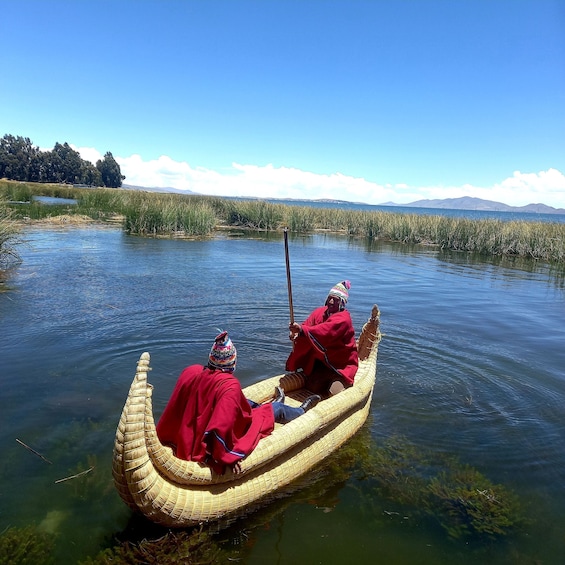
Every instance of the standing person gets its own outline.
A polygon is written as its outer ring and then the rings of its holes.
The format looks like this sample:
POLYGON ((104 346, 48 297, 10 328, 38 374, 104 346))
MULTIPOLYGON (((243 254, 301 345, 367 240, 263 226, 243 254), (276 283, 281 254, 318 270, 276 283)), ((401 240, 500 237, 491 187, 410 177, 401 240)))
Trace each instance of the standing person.
POLYGON ((170 399, 157 425, 157 434, 161 442, 173 446, 176 456, 185 460, 206 463, 217 473, 222 475, 228 466, 237 474, 240 470, 240 461, 251 453, 261 439, 273 431, 275 421, 285 423, 301 415, 317 404, 320 398, 310 397, 299 407, 284 406, 284 394, 281 388, 276 390, 277 397, 275 402, 259 405, 246 399, 237 378, 233 374, 236 367, 237 351, 226 331, 217 336, 211 349, 206 367, 196 364, 185 368, 180 375, 170 399))
POLYGON ((338 283, 330 290, 324 305, 315 309, 302 324, 294 322, 289 325, 290 338, 293 342, 293 349, 286 362, 286 371, 302 370, 306 381, 306 388, 320 395, 334 395, 353 385, 355 375, 358 368, 358 356, 354 329, 350 314, 345 308, 349 297, 350 281, 346 280, 338 283))

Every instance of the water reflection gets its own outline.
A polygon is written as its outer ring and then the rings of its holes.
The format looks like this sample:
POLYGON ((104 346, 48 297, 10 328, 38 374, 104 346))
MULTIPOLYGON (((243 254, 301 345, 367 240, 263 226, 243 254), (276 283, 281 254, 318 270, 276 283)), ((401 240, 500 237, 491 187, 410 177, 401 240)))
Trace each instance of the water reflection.
MULTIPOLYGON (((514 275, 521 278, 527 273, 537 274, 553 284, 558 289, 563 289, 565 285, 565 266, 561 264, 552 264, 526 257, 512 256, 486 256, 476 253, 447 250, 434 246, 425 247, 413 244, 403 244, 365 239, 361 242, 365 251, 372 253, 379 253, 386 252, 398 256, 427 256, 434 257, 439 261, 451 265, 461 267, 465 272, 472 267, 483 273, 489 265, 496 271, 496 276, 508 277, 514 275)), ((359 240, 352 240, 351 244, 354 248, 360 245, 359 240)))

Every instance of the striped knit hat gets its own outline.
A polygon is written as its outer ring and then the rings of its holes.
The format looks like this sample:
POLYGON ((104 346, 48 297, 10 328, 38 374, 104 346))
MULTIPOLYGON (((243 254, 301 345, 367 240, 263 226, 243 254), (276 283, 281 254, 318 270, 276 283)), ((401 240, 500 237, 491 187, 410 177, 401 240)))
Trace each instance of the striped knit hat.
POLYGON ((341 300, 342 308, 344 307, 348 300, 349 294, 349 289, 351 288, 351 284, 349 280, 345 280, 338 283, 329 291, 328 297, 333 296, 338 298, 341 300))
POLYGON ((217 336, 209 354, 208 366, 221 370, 225 372, 232 372, 235 370, 237 354, 236 349, 228 335, 227 331, 224 331, 217 336))

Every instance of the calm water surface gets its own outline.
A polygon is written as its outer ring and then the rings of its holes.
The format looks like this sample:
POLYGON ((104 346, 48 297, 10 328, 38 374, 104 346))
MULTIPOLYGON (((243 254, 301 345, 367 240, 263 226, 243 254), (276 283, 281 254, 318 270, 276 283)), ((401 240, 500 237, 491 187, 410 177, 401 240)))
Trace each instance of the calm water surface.
MULTIPOLYGON (((517 495, 530 521, 510 536, 493 541, 452 539, 434 519, 423 519, 419 509, 382 495, 374 479, 359 472, 350 460, 333 459, 340 472, 316 470, 312 483, 216 534, 218 538, 242 563, 497 563, 560 563, 565 553, 565 425, 563 415, 565 399, 565 291, 563 273, 535 263, 505 260, 483 260, 429 248, 349 241, 345 237, 319 236, 290 239, 295 315, 300 320, 324 300, 329 289, 343 277, 352 280, 349 308, 358 331, 375 303, 380 304, 384 336, 379 352, 377 382, 370 419, 356 439, 361 461, 363 449, 375 450, 389 439, 399 437, 438 463, 451 455, 517 495)), ((21 250, 24 262, 9 275, 9 292, 0 293, 1 347, 3 367, 0 373, 0 533, 10 526, 35 525, 56 535, 56 563, 76 563, 121 539, 144 535, 145 523, 134 519, 115 491, 110 477, 114 433, 140 353, 151 352, 155 415, 160 415, 182 367, 204 361, 218 329, 228 329, 238 349, 238 373, 243 385, 282 371, 290 348, 287 335, 288 307, 283 245, 279 234, 272 236, 219 237, 210 241, 153 240, 128 236, 116 229, 31 230, 26 231, 27 243, 21 250), (43 455, 50 465, 17 443, 17 438, 43 455), (58 483, 54 482, 93 467, 85 476, 58 483)))

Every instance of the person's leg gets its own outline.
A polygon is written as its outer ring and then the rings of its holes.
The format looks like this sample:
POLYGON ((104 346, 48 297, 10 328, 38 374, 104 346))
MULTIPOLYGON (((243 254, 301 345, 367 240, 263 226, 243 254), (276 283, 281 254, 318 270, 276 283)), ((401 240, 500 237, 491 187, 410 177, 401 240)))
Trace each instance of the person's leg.
POLYGON ((249 404, 250 404, 251 408, 255 408, 261 405, 257 403, 256 402, 249 399, 247 399, 249 404))
POLYGON ((304 414, 304 409, 301 407, 294 407, 278 402, 273 402, 272 405, 274 413, 275 422, 285 424, 298 417, 304 414))
POLYGON ((279 402, 273 402, 272 405, 274 413, 275 422, 285 424, 302 415, 309 410, 314 407, 320 402, 321 398, 319 395, 312 395, 303 402, 300 407, 294 407, 283 404, 279 402))

